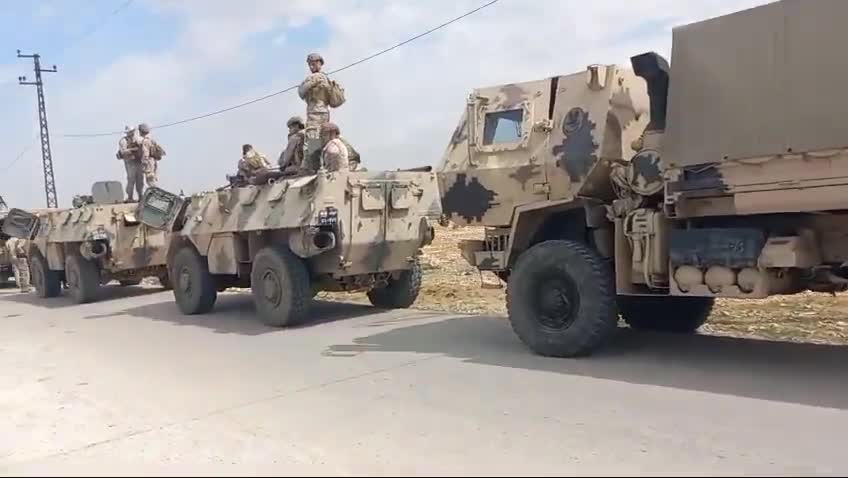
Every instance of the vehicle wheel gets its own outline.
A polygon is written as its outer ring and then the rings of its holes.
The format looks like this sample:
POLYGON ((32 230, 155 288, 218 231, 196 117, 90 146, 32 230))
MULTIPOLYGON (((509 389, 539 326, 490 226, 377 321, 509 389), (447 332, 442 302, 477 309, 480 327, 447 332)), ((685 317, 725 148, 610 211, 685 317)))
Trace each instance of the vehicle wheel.
POLYGON ((617 317, 613 276, 609 264, 590 248, 579 242, 563 240, 543 242, 532 247, 520 256, 509 278, 507 294, 507 308, 513 329, 520 339, 533 351, 543 356, 570 357, 588 355, 603 345, 616 329, 617 317))
POLYGON ((167 272, 159 276, 158 279, 162 288, 165 290, 171 290, 173 286, 170 280, 170 278, 167 272))
POLYGON ((41 298, 51 298, 59 296, 61 292, 60 272, 56 271, 50 270, 47 261, 39 254, 34 254, 30 260, 31 278, 32 285, 35 287, 37 295, 41 298))
POLYGON ((389 279, 387 286, 373 289, 367 294, 370 301, 375 307, 389 309, 400 309, 410 307, 415 301, 419 294, 421 286, 422 272, 420 264, 417 257, 411 268, 402 272, 397 279, 389 279))
POLYGON ((70 255, 66 257, 65 271, 66 279, 71 295, 76 302, 81 304, 91 302, 97 299, 100 290, 101 280, 100 273, 97 264, 79 255, 70 255))
POLYGON ((618 296, 618 302, 619 310, 624 321, 633 329, 637 329, 679 333, 692 333, 702 326, 707 320, 714 304, 714 298, 708 297, 650 296, 618 296))
POLYGON ((308 272, 303 261, 285 248, 269 246, 259 250, 254 259, 251 272, 251 288, 257 312, 261 320, 267 325, 275 327, 282 327, 299 323, 306 319, 312 296, 312 289, 308 272))
POLYGON ((132 280, 123 280, 119 281, 120 286, 125 287, 132 286, 136 286, 140 284, 142 280, 136 279, 132 280))
POLYGON ((170 277, 174 277, 173 292, 178 306, 182 313, 186 315, 204 314, 210 311, 214 305, 217 297, 216 284, 213 276, 209 273, 207 261, 192 247, 188 246, 180 249, 174 257, 170 277))

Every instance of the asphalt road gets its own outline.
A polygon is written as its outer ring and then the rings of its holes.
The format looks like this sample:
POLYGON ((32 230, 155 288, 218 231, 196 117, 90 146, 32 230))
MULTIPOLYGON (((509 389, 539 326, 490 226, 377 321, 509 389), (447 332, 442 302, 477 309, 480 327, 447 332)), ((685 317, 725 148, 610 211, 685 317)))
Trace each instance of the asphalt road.
POLYGON ((848 348, 697 336, 681 338, 634 333, 623 328, 607 351, 587 359, 565 360, 534 356, 519 343, 504 318, 462 317, 407 310, 388 312, 348 304, 316 303, 313 321, 295 329, 273 330, 255 320, 249 295, 222 295, 213 315, 188 317, 179 314, 169 293, 154 289, 110 287, 105 301, 79 306, 64 298, 45 301, 7 289, 0 294, 0 471, 5 474, 184 474, 485 475, 670 474, 699 475, 840 475, 848 472, 848 348))

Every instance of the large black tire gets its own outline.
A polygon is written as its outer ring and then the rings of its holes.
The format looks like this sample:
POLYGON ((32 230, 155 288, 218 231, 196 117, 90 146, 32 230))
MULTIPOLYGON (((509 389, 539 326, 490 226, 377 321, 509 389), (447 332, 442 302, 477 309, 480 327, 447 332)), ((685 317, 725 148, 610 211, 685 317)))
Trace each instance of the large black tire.
POLYGON ((638 329, 677 333, 693 333, 705 323, 710 315, 714 302, 714 298, 706 297, 650 296, 618 296, 618 302, 619 310, 623 319, 631 328, 638 329))
POLYGON ((579 241, 555 240, 537 244, 521 254, 509 278, 507 294, 507 308, 513 329, 520 339, 534 352, 543 356, 570 357, 589 355, 604 344, 616 329, 617 321, 616 297, 612 270, 609 264, 594 251, 579 241))
POLYGON ((388 284, 383 287, 372 289, 367 295, 370 301, 375 307, 387 309, 401 309, 410 307, 418 297, 421 288, 422 276, 422 271, 419 261, 416 259, 411 268, 402 272, 397 279, 389 279, 388 284))
POLYGON ((70 255, 66 257, 65 268, 65 275, 71 297, 79 304, 88 303, 97 300, 101 287, 101 281, 100 272, 96 263, 79 255, 70 255))
POLYGON ((209 273, 207 260, 203 257, 191 246, 185 246, 180 249, 174 257, 169 277, 173 278, 173 293, 178 306, 182 313, 186 315, 204 314, 212 310, 217 298, 215 278, 209 273))
POLYGON ((35 254, 30 258, 31 281, 36 290, 37 295, 41 298, 51 298, 59 296, 62 290, 60 278, 60 273, 57 271, 50 270, 47 262, 45 258, 39 254, 35 254))
POLYGON ((119 281, 120 286, 124 287, 135 286, 139 285, 142 281, 139 279, 135 279, 133 280, 123 280, 119 281))
POLYGON ((301 323, 307 318, 312 295, 309 273, 304 262, 284 247, 268 246, 258 252, 253 261, 251 273, 251 288, 257 313, 264 324, 274 327, 284 327, 301 323))

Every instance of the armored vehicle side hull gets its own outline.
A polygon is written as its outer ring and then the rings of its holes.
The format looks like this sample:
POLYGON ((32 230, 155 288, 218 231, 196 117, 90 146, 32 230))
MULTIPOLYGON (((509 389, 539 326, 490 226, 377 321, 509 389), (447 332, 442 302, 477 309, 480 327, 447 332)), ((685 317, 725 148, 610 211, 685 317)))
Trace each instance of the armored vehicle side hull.
POLYGON ((572 356, 589 354, 603 345, 613 332, 620 316, 633 328, 692 334, 708 319, 715 298, 759 299, 810 290, 833 293, 848 290, 848 123, 842 120, 848 109, 841 79, 848 71, 841 49, 840 28, 848 19, 848 2, 785 0, 673 29, 673 65, 653 52, 632 57, 632 71, 591 66, 586 72, 549 79, 551 96, 536 82, 475 90, 438 168, 445 212, 456 223, 485 226, 485 238, 461 244, 463 256, 478 269, 492 271, 508 284, 507 305, 514 331, 532 350, 543 355, 572 356), (499 124, 505 123, 506 144, 497 146, 499 124), (521 104, 526 118, 507 116, 521 104))
POLYGON ((40 297, 52 297, 62 294, 61 282, 65 283, 72 297, 80 303, 98 300, 100 296, 100 286, 114 280, 124 285, 136 285, 145 277, 157 277, 166 289, 169 285, 167 273, 167 233, 141 224, 136 218, 137 204, 86 204, 76 208, 31 212, 13 208, 3 228, 8 235, 29 240, 28 253, 33 284, 40 297))
POLYGON ((141 220, 146 224, 172 231, 168 261, 176 301, 185 314, 202 313, 212 309, 218 292, 232 286, 251 287, 260 317, 269 325, 282 326, 304 320, 310 299, 319 291, 368 291, 373 304, 384 307, 409 307, 418 295, 421 274, 417 256, 421 248, 433 239, 432 221, 437 220, 441 213, 435 174, 428 172, 378 172, 332 173, 280 179, 258 186, 233 187, 182 198, 156 188, 147 191, 142 200, 141 220))

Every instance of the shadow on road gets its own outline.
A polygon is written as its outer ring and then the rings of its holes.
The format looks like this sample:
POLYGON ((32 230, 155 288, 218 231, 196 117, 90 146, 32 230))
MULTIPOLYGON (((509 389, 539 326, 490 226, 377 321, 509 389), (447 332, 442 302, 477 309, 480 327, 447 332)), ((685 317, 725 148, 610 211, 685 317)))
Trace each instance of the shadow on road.
POLYGON ((568 375, 594 378, 818 406, 848 409, 848 381, 844 380, 848 354, 848 347, 780 342, 701 335, 681 336, 666 334, 637 332, 622 327, 607 348, 592 356, 578 359, 560 359, 537 356, 524 346, 513 333, 506 318, 480 317, 462 317, 399 328, 356 339, 353 344, 332 346, 323 354, 328 356, 347 357, 376 352, 408 352, 443 355, 479 364, 536 370, 568 375))
MULTIPOLYGON (((135 307, 116 310, 107 314, 88 315, 85 319, 103 319, 123 315, 127 315, 172 323, 179 326, 196 326, 208 328, 218 333, 249 335, 258 335, 266 333, 280 331, 281 329, 264 325, 256 314, 251 294, 229 293, 231 294, 220 294, 212 311, 206 314, 192 315, 183 315, 169 293, 166 301, 135 307)), ((286 330, 299 329, 375 313, 378 310, 371 307, 346 303, 317 301, 312 304, 310 318, 302 324, 287 327, 286 330)))
MULTIPOLYGON (((29 293, 6 293, 0 294, 0 301, 9 301, 53 309, 77 305, 69 295, 68 290, 63 290, 60 296, 53 298, 41 298, 37 296, 34 290, 29 293)), ((109 284, 101 288, 100 296, 97 302, 108 301, 149 295, 162 292, 162 288, 137 287, 133 286, 125 287, 115 284, 109 284)))

